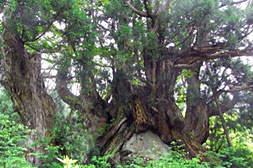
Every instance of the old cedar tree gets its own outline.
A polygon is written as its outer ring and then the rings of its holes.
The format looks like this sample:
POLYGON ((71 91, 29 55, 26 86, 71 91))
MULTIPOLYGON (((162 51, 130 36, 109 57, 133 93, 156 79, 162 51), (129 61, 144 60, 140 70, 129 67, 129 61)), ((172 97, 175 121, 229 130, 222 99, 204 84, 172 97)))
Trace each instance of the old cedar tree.
MULTIPOLYGON (((241 56, 253 56, 251 41, 247 39, 252 31, 253 24, 252 19, 253 13, 252 2, 245 0, 240 1, 208 0, 129 0, 88 1, 78 0, 64 0, 60 1, 48 0, 13 0, 11 1, 1 1, 1 14, 3 15, 1 25, 1 63, 0 80, 13 100, 16 110, 20 115, 24 124, 38 132, 30 137, 30 144, 40 136, 44 137, 50 134, 50 130, 53 126, 52 120, 55 113, 55 104, 47 92, 43 82, 44 77, 41 72, 41 59, 45 58, 57 67, 56 86, 59 95, 65 102, 81 112, 87 119, 88 130, 97 138, 97 145, 101 152, 105 154, 112 153, 118 155, 122 146, 135 132, 151 130, 159 136, 163 142, 168 144, 175 140, 180 140, 192 156, 196 154, 208 137, 208 122, 210 117, 228 112, 236 105, 240 96, 240 91, 252 88, 250 84, 250 76, 244 65, 232 59, 241 56), (70 90, 68 86, 73 79, 81 85, 80 95, 76 96, 70 90), (103 133, 93 132, 101 128, 105 129, 103 133), (185 103, 185 116, 181 113, 184 108, 181 102, 185 103), (180 99, 180 95, 185 94, 185 99, 180 99), (180 88, 187 90, 179 92, 180 88)), ((35 164, 40 165, 40 160, 34 156, 28 159, 35 164)), ((34 146, 31 152, 40 152, 44 150, 34 146)))

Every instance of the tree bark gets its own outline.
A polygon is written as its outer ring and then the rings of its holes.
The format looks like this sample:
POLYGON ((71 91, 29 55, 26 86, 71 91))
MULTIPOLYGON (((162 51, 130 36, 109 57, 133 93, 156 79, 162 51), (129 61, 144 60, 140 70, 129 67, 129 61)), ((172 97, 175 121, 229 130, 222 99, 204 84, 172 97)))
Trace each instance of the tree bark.
MULTIPOLYGON (((129 97, 128 101, 117 108, 118 113, 116 119, 111 123, 107 123, 110 125, 100 137, 96 140, 98 147, 103 155, 106 154, 111 154, 115 156, 115 161, 120 162, 129 154, 122 150, 123 147, 131 137, 135 134, 142 133, 142 132, 151 131, 159 136, 162 141, 168 145, 174 141, 180 144, 185 145, 185 149, 189 152, 191 156, 195 156, 199 151, 203 150, 200 143, 194 139, 195 137, 187 136, 189 135, 182 131, 185 125, 184 121, 178 119, 177 115, 178 109, 172 100, 164 102, 165 101, 160 102, 157 111, 152 110, 147 108, 148 106, 145 102, 146 97, 141 97, 134 95, 135 96, 129 97)), ((138 154, 138 151, 135 153, 138 154)))
POLYGON ((194 68, 192 68, 192 72, 191 70, 192 76, 186 80, 188 85, 187 89, 186 102, 187 109, 186 110, 186 116, 185 121, 186 119, 186 125, 184 128, 184 132, 190 136, 192 136, 195 141, 201 144, 205 142, 207 139, 209 135, 209 121, 208 110, 207 106, 205 102, 201 97, 200 88, 199 73, 201 65, 201 63, 194 68))
MULTIPOLYGON (((200 97, 199 89, 198 72, 188 81, 189 85, 188 92, 188 101, 187 106, 188 106, 186 118, 183 118, 182 114, 175 101, 173 88, 174 90, 177 75, 179 74, 172 66, 172 64, 165 60, 166 61, 155 61, 156 66, 150 61, 146 61, 147 67, 146 72, 148 83, 151 83, 149 87, 144 86, 142 90, 140 86, 135 89, 128 89, 127 87, 117 93, 122 93, 127 92, 128 98, 120 103, 116 104, 113 108, 108 110, 109 111, 113 109, 116 111, 116 116, 114 122, 107 124, 111 125, 97 141, 102 152, 102 154, 111 154, 115 155, 119 158, 124 157, 121 150, 124 145, 131 137, 135 133, 143 132, 151 130, 153 133, 157 134, 164 143, 169 144, 174 141, 185 146, 185 149, 189 152, 191 156, 195 156, 199 151, 203 151, 205 149, 201 145, 207 138, 209 134, 208 115, 208 109, 206 104, 200 97), (191 94, 196 94, 195 98, 191 98, 191 94)), ((123 86, 131 85, 124 81, 125 85, 123 86)), ((114 84, 119 86, 119 83, 114 84)), ((196 71, 200 70, 198 67, 196 71)))
POLYGON ((216 98, 215 97, 215 101, 217 108, 218 113, 219 111, 219 116, 222 123, 222 126, 227 140, 228 146, 230 146, 231 148, 232 144, 229 134, 226 123, 224 118, 220 107, 218 102, 216 98))
MULTIPOLYGON (((24 43, 15 33, 11 31, 5 30, 5 33, 3 35, 3 39, 5 46, 2 50, 5 54, 2 54, 1 64, 1 68, 2 78, 1 83, 5 88, 13 101, 15 110, 19 113, 22 121, 24 125, 29 126, 27 127, 36 131, 30 135, 30 138, 26 142, 26 147, 28 147, 27 155, 27 159, 36 166, 40 166, 43 161, 39 158, 28 154, 32 152, 37 153, 43 153, 43 148, 39 146, 29 146, 37 140, 42 140, 48 136, 50 130, 53 126, 52 120, 54 116, 55 110, 55 105, 51 97, 47 93, 42 79, 41 72, 41 59, 40 55, 36 54, 29 54, 24 47, 24 43)), ((9 26, 7 21, 4 26, 9 26)))

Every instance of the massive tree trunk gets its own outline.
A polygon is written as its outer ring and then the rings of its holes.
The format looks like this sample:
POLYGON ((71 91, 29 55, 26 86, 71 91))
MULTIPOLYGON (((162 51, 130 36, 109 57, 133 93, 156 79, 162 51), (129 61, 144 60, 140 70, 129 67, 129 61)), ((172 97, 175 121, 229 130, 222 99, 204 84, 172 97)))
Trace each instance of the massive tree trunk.
MULTIPOLYGON (((4 33, 2 39, 5 45, 6 46, 2 46, 1 73, 1 83, 5 88, 13 101, 15 110, 19 113, 22 121, 24 125, 28 126, 29 129, 35 130, 35 132, 30 134, 30 138, 26 141, 26 145, 29 149, 27 154, 33 152, 37 153, 43 151, 42 147, 37 146, 29 147, 34 141, 39 140, 45 138, 48 134, 50 129, 53 125, 52 120, 54 116, 55 110, 55 105, 51 97, 47 93, 42 79, 41 72, 41 59, 40 55, 36 54, 29 54, 26 50, 24 46, 24 42, 18 37, 18 35, 11 31, 12 25, 7 22, 4 24, 7 28, 4 33)), ((37 157, 27 155, 28 160, 35 165, 41 165, 41 160, 37 157)))
MULTIPOLYGON (((111 123, 107 123, 111 125, 106 132, 97 140, 102 153, 107 154, 117 154, 121 156, 128 152, 121 151, 123 147, 132 136, 133 135, 142 132, 152 131, 153 133, 158 135, 163 142, 168 145, 173 141, 175 141, 180 144, 184 144, 191 156, 195 156, 201 149, 202 151, 201 143, 205 142, 208 136, 208 123, 207 108, 204 102, 192 103, 188 106, 191 108, 187 110, 186 118, 183 118, 182 114, 177 105, 173 96, 174 92, 169 90, 174 87, 175 81, 177 72, 169 72, 169 68, 167 69, 163 66, 158 66, 155 75, 158 80, 154 86, 142 88, 140 87, 130 90, 126 88, 117 92, 121 93, 128 92, 128 97, 121 104, 117 103, 111 108, 116 108, 116 119, 111 123), (171 74, 168 81, 167 74, 171 74)), ((124 80, 125 86, 127 85, 127 81, 124 80)), ((120 86, 120 83, 115 84, 120 86)))
MULTIPOLYGON (((146 70, 147 81, 145 85, 134 86, 130 83, 127 77, 127 72, 123 68, 119 68, 113 72, 113 79, 111 85, 111 91, 112 97, 110 102, 101 99, 98 93, 94 92, 96 88, 88 93, 81 92, 80 96, 76 96, 71 93, 67 87, 68 80, 67 75, 67 69, 64 70, 60 68, 57 77, 57 90, 64 101, 82 112, 84 116, 88 117, 88 132, 95 137, 97 147, 103 155, 111 154, 115 157, 114 162, 121 162, 132 153, 139 154, 144 157, 149 157, 140 149, 152 150, 153 146, 148 149, 145 143, 148 139, 146 135, 153 137, 154 133, 163 143, 163 149, 167 147, 174 141, 183 146, 189 153, 190 158, 206 150, 201 146, 207 139, 209 135, 209 117, 219 114, 216 108, 210 103, 214 101, 211 96, 211 100, 202 98, 200 90, 201 82, 199 78, 200 74, 200 68, 203 62, 198 62, 198 64, 191 68, 191 74, 186 80, 187 85, 186 102, 186 114, 184 118, 177 104, 175 98, 175 86, 177 78, 181 72, 180 68, 175 66, 167 60, 154 61, 150 60, 150 64, 146 70), (143 147, 139 144, 140 139, 141 139, 143 147), (102 129, 104 130, 102 133, 97 131, 102 129), (135 143, 139 145, 136 146, 132 145, 135 143), (159 66, 154 66, 154 62, 159 66), (129 149, 129 144, 133 146, 129 149), (144 136, 147 139, 142 139, 144 136)), ((237 93, 229 103, 224 103, 220 110, 223 113, 234 107, 237 93)))
MULTIPOLYGON (((88 129, 90 134, 95 136, 96 140, 96 144, 102 155, 103 154, 113 154, 115 157, 115 161, 119 162, 126 157, 129 153, 125 147, 128 142, 132 137, 144 132, 151 132, 159 137, 164 143, 168 145, 175 140, 179 144, 185 144, 185 149, 189 152, 191 156, 195 156, 202 149, 201 145, 206 139, 208 135, 208 123, 207 108, 204 102, 194 103, 188 103, 190 108, 187 111, 186 118, 183 118, 182 113, 176 104, 173 88, 175 87, 176 79, 179 72, 171 67, 171 65, 161 61, 155 70, 148 70, 148 72, 155 72, 152 76, 151 74, 149 83, 154 83, 154 85, 146 86, 132 86, 127 79, 126 74, 122 69, 115 72, 111 90, 112 94, 112 101, 109 103, 101 100, 99 95, 95 96, 91 94, 76 96, 71 93, 67 87, 67 75, 66 70, 60 69, 57 76, 57 89, 63 100, 78 110, 83 112, 84 116, 89 118, 88 125, 93 126, 88 129), (101 134, 93 130, 98 130, 102 128, 105 131, 101 134), (158 79, 157 82, 153 82, 154 75, 158 79)), ((136 154, 141 151, 135 150, 136 154)), ((193 92, 190 88, 188 92, 193 92)), ((195 78, 192 79, 194 82, 195 78)))

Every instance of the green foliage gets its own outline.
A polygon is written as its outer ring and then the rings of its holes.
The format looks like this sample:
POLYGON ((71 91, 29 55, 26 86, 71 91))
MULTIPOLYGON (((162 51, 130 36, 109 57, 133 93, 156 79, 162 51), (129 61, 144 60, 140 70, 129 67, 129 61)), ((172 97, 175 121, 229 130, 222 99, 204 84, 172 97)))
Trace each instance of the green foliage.
POLYGON ((228 168, 251 168, 253 165, 253 151, 250 150, 247 145, 246 145, 242 143, 238 143, 240 144, 236 144, 232 147, 227 147, 220 150, 221 151, 217 153, 209 151, 208 154, 209 159, 215 160, 212 162, 210 162, 211 167, 228 168))
POLYGON ((7 168, 15 168, 17 167, 32 168, 32 167, 26 160, 24 156, 24 152, 27 150, 23 147, 24 145, 24 141, 27 137, 28 132, 31 132, 25 128, 22 124, 17 123, 14 121, 10 119, 10 117, 4 114, 0 113, 0 167, 7 168))
POLYGON ((220 160, 220 162, 213 162, 212 165, 216 165, 217 167, 217 164, 224 167, 239 168, 249 168, 253 166, 253 154, 252 147, 253 141, 251 133, 250 135, 251 130, 247 129, 247 127, 243 126, 237 121, 238 119, 238 115, 226 115, 223 117, 227 120, 226 121, 230 135, 230 137, 232 141, 233 147, 228 147, 225 142, 226 142, 226 138, 223 131, 220 120, 215 117, 211 118, 210 121, 210 136, 208 141, 207 142, 208 147, 209 149, 214 152, 210 152, 212 157, 216 157, 215 158, 220 160))
POLYGON ((222 163, 221 163, 224 167, 239 168, 249 168, 253 167, 253 151, 250 151, 247 145, 241 144, 236 144, 240 146, 232 147, 225 148, 218 153, 220 154, 217 154, 220 159, 222 159, 222 163))
POLYGON ((67 155, 80 161, 81 162, 85 159, 85 155, 89 152, 89 150, 93 148, 93 142, 89 136, 87 134, 85 130, 85 126, 83 123, 82 116, 76 112, 71 112, 75 114, 70 114, 68 115, 72 115, 70 119, 66 118, 60 114, 56 117, 55 122, 56 123, 55 127, 52 132, 53 136, 52 137, 52 141, 59 145, 61 147, 60 149, 62 153, 62 154, 67 155))
POLYGON ((177 101, 176 102, 181 111, 183 111, 185 107, 186 99, 186 94, 185 87, 181 86, 179 86, 176 91, 177 91, 177 101))
POLYGON ((90 167, 88 164, 87 167, 84 166, 84 168, 88 168, 92 167, 93 165, 97 168, 103 168, 110 167, 111 164, 108 162, 108 159, 112 157, 109 155, 105 156, 99 157, 96 156, 92 157, 90 167))
MULTIPOLYGON (((71 121, 68 120, 69 114, 65 111, 67 114, 58 113, 55 119, 55 126, 52 132, 52 136, 41 140, 36 141, 34 145, 38 145, 43 146, 46 153, 34 153, 32 154, 42 158, 43 162, 43 167, 48 168, 46 167, 55 168, 62 168, 58 158, 60 158, 66 155, 76 159, 81 163, 83 162, 86 157, 86 155, 90 150, 94 150, 94 145, 92 140, 90 140, 84 129, 84 125, 82 124, 80 116, 75 113, 70 119, 71 121)), ((65 159, 66 161, 66 156, 65 159)))
POLYGON ((61 166, 59 162, 58 164, 57 158, 60 154, 61 155, 59 151, 60 151, 60 146, 52 144, 51 142, 52 142, 50 137, 47 137, 43 139, 40 139, 36 141, 31 145, 34 146, 38 146, 43 147, 44 151, 44 153, 37 153, 39 152, 33 153, 29 153, 29 155, 35 156, 41 159, 43 163, 42 164, 41 166, 46 168, 50 167, 55 168, 60 168, 61 166))
POLYGON ((93 142, 84 129, 85 127, 83 124, 82 117, 75 111, 70 112, 68 111, 64 111, 64 106, 61 102, 57 102, 57 110, 63 110, 58 112, 55 118, 55 126, 52 131, 52 136, 37 142, 36 143, 45 147, 46 155, 41 153, 36 155, 43 159, 43 167, 48 168, 46 167, 55 168, 62 167, 57 158, 62 157, 66 155, 76 159, 82 163, 86 157, 86 155, 90 150, 94 150, 94 146, 93 142))
MULTIPOLYGON (((220 168, 224 167, 239 168, 249 168, 253 166, 253 152, 248 149, 248 146, 244 145, 240 141, 236 141, 234 147, 224 148, 220 149, 220 153, 209 153, 209 156, 216 158, 214 162, 201 162, 199 158, 194 158, 190 160, 183 157, 184 152, 180 150, 172 151, 165 154, 160 154, 159 160, 152 160, 148 161, 143 158, 138 157, 132 162, 126 165, 117 165, 118 168, 149 168, 158 167, 175 168, 204 168, 213 167, 220 168)), ((26 136, 27 132, 23 126, 12 121, 10 119, 7 115, 0 114, 0 155, 0 166, 5 167, 24 167, 28 168, 33 167, 24 159, 24 150, 23 146, 26 136)), ((61 164, 55 160, 59 155, 60 146, 52 146, 48 143, 52 140, 43 141, 43 145, 48 144, 45 150, 47 151, 47 155, 41 156, 47 163, 44 164, 43 167, 57 168, 62 168, 61 164)), ((69 126, 60 129, 58 128, 54 130, 54 138, 64 138, 63 134, 68 136, 62 141, 67 143, 60 147, 67 147, 69 144, 66 142, 78 140, 77 136, 73 136, 74 132, 70 134, 71 130, 76 130, 69 126)), ((86 165, 79 165, 74 167, 85 168, 106 168, 112 165, 108 162, 109 156, 100 157, 94 156, 92 159, 90 164, 86 165)), ((80 148, 83 144, 76 144, 72 144, 71 143, 72 147, 68 147, 70 154, 75 157, 70 158, 79 158, 81 163, 83 155, 79 153, 75 153, 71 148, 76 148, 80 152, 84 149, 80 148)), ((73 167, 73 162, 66 164, 73 167)), ((66 124, 65 122, 61 127, 66 124)))
MULTIPOLYGON (((252 131, 253 125, 253 96, 252 92, 246 91, 241 93, 241 105, 239 106, 239 110, 237 111, 238 115, 238 116, 234 122, 235 123, 237 123, 237 125, 242 127, 243 126, 252 131)), ((253 79, 252 77, 251 79, 253 79)))
POLYGON ((182 69, 182 72, 180 76, 177 78, 182 78, 183 77, 187 79, 188 78, 192 78, 194 74, 195 73, 190 70, 188 70, 184 69, 183 71, 182 69))
POLYGON ((108 155, 108 156, 97 157, 97 156, 92 157, 91 162, 90 164, 84 165, 76 165, 74 164, 78 161, 77 160, 73 160, 71 159, 67 156, 66 156, 62 159, 58 158, 59 161, 64 164, 64 168, 72 168, 70 167, 74 166, 74 168, 108 168, 112 165, 108 162, 108 160, 111 156, 108 155))
POLYGON ((21 123, 20 125, 20 118, 18 114, 18 113, 13 110, 13 104, 11 100, 5 91, 1 87, 0 90, 0 167, 9 168, 23 167, 28 168, 32 167, 26 160, 24 156, 24 152, 26 151, 26 148, 24 148, 24 142, 30 130, 26 129, 21 123))
POLYGON ((4 114, 9 116, 10 120, 19 121, 20 119, 20 118, 17 112, 14 112, 13 108, 13 104, 10 98, 7 94, 5 90, 2 90, 0 87, 0 110, 1 114, 4 114))
POLYGON ((192 78, 195 73, 193 71, 184 69, 185 70, 182 70, 181 74, 178 76, 176 82, 177 80, 176 91, 175 89, 177 97, 176 102, 181 111, 184 111, 186 106, 186 92, 187 94, 186 87, 186 80, 192 78))
MULTIPOLYGON (((236 146, 240 146, 245 144, 249 145, 248 146, 249 149, 251 145, 252 147, 253 142, 252 135, 249 133, 253 131, 252 130, 238 122, 238 118, 241 117, 237 114, 233 113, 234 114, 224 115, 224 117, 226 121, 230 136, 232 140, 232 144, 236 146)), ((226 138, 223 130, 221 121, 220 121, 219 117, 215 116, 217 117, 211 117, 209 122, 210 124, 210 133, 209 138, 207 141, 208 148, 212 151, 218 152, 223 149, 227 148, 226 142, 226 138)))

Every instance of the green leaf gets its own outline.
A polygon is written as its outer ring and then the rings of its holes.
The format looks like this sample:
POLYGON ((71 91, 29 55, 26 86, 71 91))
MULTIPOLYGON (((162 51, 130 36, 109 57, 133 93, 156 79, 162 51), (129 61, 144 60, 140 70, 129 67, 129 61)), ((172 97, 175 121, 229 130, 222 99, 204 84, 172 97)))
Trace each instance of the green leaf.
POLYGON ((107 0, 102 0, 103 5, 108 5, 109 3, 109 1, 107 0))

